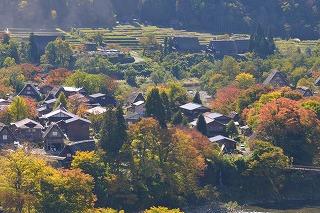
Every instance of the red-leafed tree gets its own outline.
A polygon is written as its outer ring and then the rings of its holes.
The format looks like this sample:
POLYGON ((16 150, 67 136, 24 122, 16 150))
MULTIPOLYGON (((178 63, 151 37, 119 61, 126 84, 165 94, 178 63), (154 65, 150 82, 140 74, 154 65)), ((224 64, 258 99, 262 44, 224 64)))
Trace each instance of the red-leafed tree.
POLYGON ((50 85, 57 86, 62 85, 67 78, 68 77, 71 75, 71 71, 67 70, 69 69, 62 68, 58 68, 58 69, 53 70, 49 73, 45 79, 45 83, 50 85))
POLYGON ((223 113, 227 114, 231 112, 236 110, 236 101, 237 99, 240 95, 242 91, 242 90, 234 86, 227 86, 217 91, 215 99, 212 103, 212 108, 217 111, 223 113))
POLYGON ((320 124, 315 113, 300 106, 299 102, 285 98, 280 98, 264 105, 260 110, 258 116, 258 124, 257 129, 259 136, 271 142, 275 145, 281 147, 287 156, 293 157, 295 163, 311 163, 315 153, 314 152, 318 142, 318 138, 320 135, 320 124))

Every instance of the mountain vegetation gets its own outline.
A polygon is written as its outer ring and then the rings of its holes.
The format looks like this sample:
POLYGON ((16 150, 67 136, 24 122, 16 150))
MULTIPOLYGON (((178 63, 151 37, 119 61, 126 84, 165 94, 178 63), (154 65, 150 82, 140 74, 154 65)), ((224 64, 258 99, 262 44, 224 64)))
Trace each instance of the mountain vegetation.
POLYGON ((276 36, 286 37, 313 38, 318 37, 320 31, 319 27, 320 7, 319 1, 315 0, 306 1, 302 0, 272 0, 268 1, 258 0, 221 0, 217 1, 199 0, 116 0, 61 0, 55 1, 49 0, 13 0, 11 1, 0 1, 0 24, 4 27, 8 26, 23 27, 53 27, 58 26, 77 27, 82 26, 86 27, 111 26, 117 21, 126 21, 135 18, 148 23, 163 25, 196 29, 210 31, 216 33, 252 33, 258 24, 269 27, 276 36))

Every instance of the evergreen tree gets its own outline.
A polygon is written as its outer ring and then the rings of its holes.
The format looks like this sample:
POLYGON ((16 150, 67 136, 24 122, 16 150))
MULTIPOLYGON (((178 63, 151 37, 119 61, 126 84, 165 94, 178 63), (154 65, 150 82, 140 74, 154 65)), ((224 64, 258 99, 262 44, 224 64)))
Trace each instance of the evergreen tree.
POLYGON ((103 150, 107 152, 107 156, 109 154, 112 154, 114 149, 114 146, 117 142, 116 132, 116 128, 115 128, 117 124, 115 111, 112 109, 108 109, 105 115, 102 128, 100 133, 101 137, 100 141, 100 145, 103 150))
POLYGON ((236 138, 238 135, 238 131, 236 126, 234 122, 232 121, 231 121, 227 124, 226 128, 226 132, 228 136, 232 138, 236 138))
POLYGON ((207 135, 207 125, 204 117, 201 113, 198 118, 196 127, 198 131, 204 135, 207 135))
POLYGON ((178 112, 173 115, 172 124, 177 125, 178 125, 182 124, 183 120, 183 116, 180 110, 178 112))
POLYGON ((67 99, 64 93, 62 92, 61 92, 57 100, 56 100, 54 108, 56 108, 60 106, 66 108, 67 108, 67 99))
POLYGON ((119 105, 116 110, 116 112, 115 114, 117 123, 116 128, 116 136, 118 140, 116 144, 112 147, 114 147, 113 150, 114 153, 118 153, 122 147, 124 143, 126 143, 128 138, 127 129, 127 125, 124 117, 124 113, 121 105, 119 105))
POLYGON ((268 35, 266 35, 263 29, 260 24, 259 24, 254 34, 251 35, 250 39, 250 43, 249 45, 250 51, 254 52, 259 56, 263 58, 267 57, 269 55, 273 54, 276 48, 273 37, 270 30, 268 31, 268 35))
POLYGON ((3 44, 7 44, 8 45, 10 41, 10 37, 9 34, 5 33, 3 36, 2 44, 3 42, 3 44))
POLYGON ((165 94, 167 93, 163 91, 162 93, 161 91, 161 98, 163 105, 165 109, 166 119, 166 121, 171 121, 172 114, 171 109, 171 105, 167 94, 165 94))
POLYGON ((39 64, 40 62, 40 54, 37 47, 35 40, 35 37, 33 33, 31 33, 29 37, 29 48, 28 53, 30 62, 35 64, 39 64))
POLYGON ((116 110, 112 109, 108 109, 105 115, 101 132, 100 146, 107 152, 107 155, 113 158, 118 154, 121 149, 123 145, 127 140, 128 139, 126 122, 124 118, 124 114, 121 106, 118 106, 116 110))
POLYGON ((201 104, 202 106, 202 102, 200 97, 200 93, 197 91, 193 99, 193 103, 201 104))
POLYGON ((164 128, 166 127, 166 115, 165 108, 163 104, 162 100, 159 93, 159 89, 157 88, 153 88, 147 97, 146 102, 145 109, 146 107, 146 115, 150 117, 153 117, 158 120, 159 124, 164 128))

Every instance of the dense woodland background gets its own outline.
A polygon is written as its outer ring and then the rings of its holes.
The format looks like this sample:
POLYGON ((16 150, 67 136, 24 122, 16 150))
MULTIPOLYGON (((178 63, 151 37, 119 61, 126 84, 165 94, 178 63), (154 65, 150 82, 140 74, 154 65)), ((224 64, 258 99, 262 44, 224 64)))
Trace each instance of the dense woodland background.
POLYGON ((320 31, 320 0, 212 0, 0 0, 0 25, 3 27, 7 26, 14 27, 31 27, 76 26, 95 27, 99 26, 103 27, 112 25, 119 21, 126 21, 134 18, 152 24, 189 28, 208 31, 215 33, 251 33, 258 23, 268 26, 273 31, 276 36, 287 37, 297 37, 305 39, 311 39, 318 38, 320 31))

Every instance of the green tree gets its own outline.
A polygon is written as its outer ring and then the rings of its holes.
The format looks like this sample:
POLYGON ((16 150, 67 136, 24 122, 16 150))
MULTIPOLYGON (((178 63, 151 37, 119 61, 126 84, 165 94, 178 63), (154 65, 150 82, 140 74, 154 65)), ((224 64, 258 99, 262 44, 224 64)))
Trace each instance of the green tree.
POLYGON ((165 109, 166 119, 166 121, 171 121, 172 112, 171 109, 171 104, 167 94, 165 91, 162 91, 160 95, 161 97, 162 102, 165 109))
POLYGON ((237 75, 235 80, 238 87, 242 89, 246 89, 252 87, 255 83, 255 79, 252 74, 246 73, 241 73, 237 75))
POLYGON ((259 56, 263 58, 267 57, 269 55, 273 54, 276 48, 271 32, 270 30, 266 36, 266 34, 262 28, 260 24, 259 24, 254 34, 251 35, 250 40, 250 50, 257 54, 259 56))
POLYGON ((196 127, 198 131, 204 135, 207 135, 207 125, 204 117, 201 113, 201 116, 200 114, 197 120, 196 127))
POLYGON ((8 33, 4 33, 6 34, 3 34, 2 44, 9 44, 10 42, 10 35, 8 33))
POLYGON ((116 110, 112 109, 108 109, 105 115, 105 116, 102 129, 100 135, 101 133, 100 145, 107 154, 108 155, 113 158, 117 156, 124 143, 127 141, 127 128, 125 120, 123 116, 123 112, 121 107, 119 106, 116 110))
POLYGON ((137 86, 136 79, 137 74, 135 69, 131 66, 126 70, 125 71, 125 78, 127 82, 130 86, 134 86, 135 87, 137 86))
POLYGON ((159 89, 157 88, 152 88, 150 92, 148 93, 145 106, 146 110, 146 115, 150 117, 153 117, 158 120, 161 127, 166 127, 166 115, 165 108, 163 104, 162 100, 159 93, 159 89))
POLYGON ((200 98, 200 93, 197 91, 194 97, 192 102, 194 103, 201 104, 202 106, 201 96, 200 98))
POLYGON ((121 105, 119 105, 116 109, 116 110, 115 114, 117 123, 116 125, 116 129, 118 142, 115 147, 115 152, 118 153, 124 144, 127 142, 128 138, 127 129, 127 125, 124 117, 124 113, 121 105))
POLYGON ((183 212, 179 210, 181 209, 170 209, 166 207, 152 207, 149 209, 144 211, 144 213, 181 213, 183 212))
POLYGON ((3 66, 6 67, 10 67, 16 65, 16 62, 14 58, 8 57, 6 58, 5 59, 3 63, 3 66))
POLYGON ((32 32, 29 37, 29 44, 28 53, 30 62, 34 64, 39 64, 40 62, 40 54, 36 43, 34 34, 32 32))
POLYGON ((72 57, 73 53, 71 48, 68 42, 61 40, 63 39, 58 39, 56 40, 48 43, 48 44, 45 50, 45 54, 44 54, 42 59, 44 63, 50 64, 54 66, 55 67, 62 67, 67 68, 71 67, 72 63, 72 57))
POLYGON ((67 170, 57 171, 51 176, 41 181, 39 199, 39 203, 37 207, 37 212, 42 212, 54 213, 56 212, 65 213, 76 212, 74 213, 82 212, 86 212, 87 209, 91 209, 94 205, 95 197, 93 193, 93 178, 89 175, 82 173, 80 169, 75 169, 71 170, 67 170))
POLYGON ((227 124, 226 128, 226 132, 228 136, 232 138, 236 138, 237 137, 239 133, 238 134, 238 130, 234 122, 235 121, 231 121, 227 124))
POLYGON ((66 97, 64 93, 62 92, 61 92, 55 103, 54 108, 56 108, 60 106, 65 107, 63 108, 67 108, 68 102, 66 97))
POLYGON ((172 124, 177 125, 179 125, 183 123, 183 116, 180 110, 178 112, 174 114, 172 120, 172 124))
POLYGON ((27 104, 25 100, 21 97, 18 96, 14 98, 12 102, 9 106, 8 111, 12 120, 14 121, 18 121, 27 118, 29 114, 29 109, 27 104))
POLYGON ((93 177, 94 181, 94 193, 97 197, 96 207, 97 206, 106 206, 107 204, 109 194, 107 192, 108 182, 107 184, 107 179, 109 176, 109 166, 102 160, 101 156, 100 156, 94 152, 77 152, 75 156, 73 157, 71 167, 73 169, 81 169, 84 173, 88 174, 93 177))

